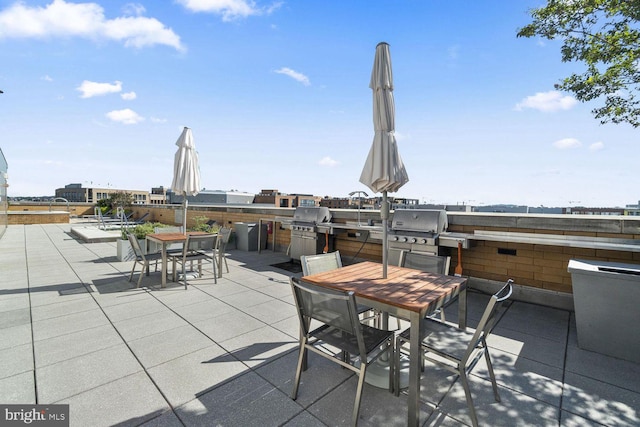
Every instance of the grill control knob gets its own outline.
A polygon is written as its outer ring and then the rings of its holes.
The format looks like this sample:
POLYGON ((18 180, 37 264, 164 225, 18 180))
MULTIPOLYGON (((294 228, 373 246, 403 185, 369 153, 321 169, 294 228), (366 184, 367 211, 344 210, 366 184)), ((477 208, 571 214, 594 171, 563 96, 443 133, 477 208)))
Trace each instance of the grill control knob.
POLYGON ((399 239, 399 237, 397 236, 395 236, 391 239, 394 241, 398 241, 399 239))
POLYGON ((407 238, 406 237, 402 237, 400 240, 400 242, 407 242, 407 238))
POLYGON ((427 240, 425 239, 421 239, 420 243, 423 244, 427 244, 427 240))
POLYGON ((410 243, 416 243, 417 241, 417 239, 415 238, 411 238, 410 243))

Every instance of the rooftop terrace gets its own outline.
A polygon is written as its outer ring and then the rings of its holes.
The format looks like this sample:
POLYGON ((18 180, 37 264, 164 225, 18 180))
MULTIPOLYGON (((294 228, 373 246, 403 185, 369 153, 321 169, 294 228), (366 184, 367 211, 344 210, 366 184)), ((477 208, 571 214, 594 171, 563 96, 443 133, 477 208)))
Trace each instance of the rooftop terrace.
MULTIPOLYGON (((228 251, 230 273, 214 284, 211 273, 194 281, 189 290, 173 283, 161 289, 159 272, 144 278, 141 290, 127 280, 132 263, 116 261, 116 243, 82 243, 70 234, 71 224, 42 225, 10 225, 0 240, 0 358, 0 403, 46 404, 69 403, 72 426, 122 425, 169 426, 217 425, 226 426, 332 426, 349 424, 356 384, 355 376, 346 370, 310 354, 310 368, 303 376, 297 402, 288 398, 295 370, 298 326, 288 279, 291 274, 272 265, 289 259, 283 253, 228 251)), ((484 365, 475 368, 471 381, 480 423, 493 426, 640 426, 640 365, 578 349, 573 313, 514 300, 505 313, 489 342, 502 401, 495 403, 484 365)), ((450 373, 427 366, 422 381, 422 424, 430 426, 470 425, 463 389, 450 373)), ((406 425, 406 396, 395 397, 386 391, 365 384, 359 425, 383 426, 406 425)), ((473 327, 488 298, 481 292, 469 292, 469 324, 473 327)), ((447 310, 448 320, 455 322, 456 309, 447 310)))

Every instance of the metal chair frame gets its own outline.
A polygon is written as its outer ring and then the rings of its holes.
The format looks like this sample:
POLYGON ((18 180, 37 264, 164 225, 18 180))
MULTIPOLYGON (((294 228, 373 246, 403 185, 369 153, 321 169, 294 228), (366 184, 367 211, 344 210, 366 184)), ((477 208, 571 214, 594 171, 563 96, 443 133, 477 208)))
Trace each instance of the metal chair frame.
MULTIPOLYGON (((394 351, 393 344, 394 332, 378 329, 361 323, 358 316, 354 293, 329 289, 308 283, 293 277, 290 280, 299 318, 301 331, 298 361, 291 398, 296 400, 302 371, 306 364, 306 352, 311 351, 353 371, 358 377, 355 401, 352 416, 352 425, 357 425, 365 376, 367 367, 382 355, 388 352, 392 361, 394 351), (310 324, 313 319, 323 324, 317 328, 310 331, 310 324), (326 346, 336 348, 341 351, 336 353, 326 346), (353 363, 348 355, 356 356, 353 363)), ((389 377, 390 392, 393 382, 393 366, 391 366, 389 377)))
POLYGON ((147 276, 149 276, 149 267, 151 261, 155 261, 155 271, 157 271, 157 265, 158 261, 162 261, 162 256, 160 253, 148 254, 144 254, 142 250, 136 237, 131 233, 127 233, 127 237, 134 252, 136 258, 131 271, 129 278, 129 282, 131 282, 133 277, 134 272, 137 264, 141 264, 142 267, 136 288, 140 287, 145 271, 147 276))
POLYGON ((212 252, 215 244, 216 235, 211 234, 209 235, 188 235, 181 253, 167 254, 172 259, 173 271, 173 282, 177 279, 176 275, 177 271, 176 264, 179 263, 182 265, 182 277, 184 281, 185 290, 187 287, 186 264, 194 261, 198 261, 198 271, 200 276, 202 276, 202 260, 212 261, 214 277, 214 283, 217 283, 217 273, 215 257, 212 252))
MULTIPOLYGON (((450 266, 451 257, 447 256, 440 256, 432 254, 402 250, 400 254, 399 265, 401 267, 411 268, 423 271, 446 275, 448 274, 450 266)), ((428 317, 434 317, 439 314, 442 322, 446 321, 446 318, 444 308, 454 302, 456 300, 452 298, 428 317)))
MULTIPOLYGON (((340 253, 338 250, 334 252, 312 255, 302 255, 300 259, 303 272, 303 276, 334 270, 343 266, 340 253)), ((361 321, 369 321, 367 320, 379 321, 380 315, 372 308, 363 304, 357 304, 357 310, 359 314, 370 313, 361 317, 361 321)))
MULTIPOLYGON (((470 417, 474 427, 478 427, 478 420, 469 385, 468 376, 481 358, 485 358, 493 389, 495 400, 500 403, 500 398, 486 340, 497 323, 501 309, 507 299, 511 296, 513 279, 509 279, 503 287, 491 297, 474 333, 468 332, 446 323, 428 318, 423 319, 423 326, 424 334, 422 338, 421 347, 423 351, 423 362, 428 361, 459 375, 465 394, 470 417), (438 357, 431 357, 430 353, 438 357)), ((400 355, 410 343, 410 330, 407 329, 396 337, 396 352, 394 362, 395 370, 399 369, 400 355)), ((396 374, 394 389, 397 396, 399 393, 399 378, 396 374)))
POLYGON ((226 247, 230 239, 231 234, 232 230, 224 227, 219 229, 214 249, 214 256, 216 257, 217 263, 218 273, 219 277, 222 277, 222 267, 223 261, 227 273, 229 273, 229 270, 226 257, 226 247))

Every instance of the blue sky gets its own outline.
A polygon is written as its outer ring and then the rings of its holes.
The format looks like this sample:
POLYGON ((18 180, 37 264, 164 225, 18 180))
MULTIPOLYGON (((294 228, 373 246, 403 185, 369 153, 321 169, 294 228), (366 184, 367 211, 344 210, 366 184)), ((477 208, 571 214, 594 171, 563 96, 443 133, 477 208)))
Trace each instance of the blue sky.
POLYGON ((9 196, 50 195, 68 183, 144 190, 171 183, 175 144, 183 126, 191 126, 200 159, 202 184, 206 189, 235 190, 257 193, 265 187, 287 192, 344 197, 353 190, 370 191, 358 181, 373 138, 372 95, 368 86, 377 42, 389 42, 393 67, 397 141, 410 181, 392 196, 411 197, 427 203, 474 204, 514 203, 535 206, 621 206, 638 203, 640 143, 630 125, 600 125, 589 111, 595 106, 576 102, 569 94, 553 91, 554 83, 582 65, 560 63, 560 41, 515 38, 518 29, 531 21, 527 11, 544 3, 539 0, 427 1, 422 0, 314 1, 177 0, 133 2, 114 0, 94 2, 64 0, 0 1, 0 146, 9 164, 9 196))

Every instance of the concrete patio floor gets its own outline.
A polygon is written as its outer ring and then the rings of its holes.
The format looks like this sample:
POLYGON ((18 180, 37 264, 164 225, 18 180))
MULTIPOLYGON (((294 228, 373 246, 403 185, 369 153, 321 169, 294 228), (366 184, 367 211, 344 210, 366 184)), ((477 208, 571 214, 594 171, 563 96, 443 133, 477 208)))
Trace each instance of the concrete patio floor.
MULTIPOLYGON (((347 370, 311 354, 309 370, 303 373, 298 400, 289 399, 295 369, 298 326, 288 278, 292 274, 270 265, 289 260, 285 253, 228 251, 229 272, 214 285, 210 271, 186 290, 173 282, 160 289, 160 272, 144 277, 140 290, 127 280, 133 262, 118 262, 115 242, 83 243, 71 235, 69 224, 9 226, 0 243, 0 403, 42 404, 69 403, 71 426, 131 425, 158 426, 331 426, 348 425, 355 395, 356 378, 347 370)), ((485 366, 477 366, 472 377, 472 389, 481 426, 640 426, 640 365, 578 349, 574 316, 569 312, 516 301, 511 304, 489 340, 502 402, 495 402, 485 366)), ((430 426, 470 425, 463 389, 453 375, 427 365, 422 381, 422 424, 430 426)), ((386 391, 365 384, 359 426, 406 425, 406 394, 395 397, 386 391)), ((468 318, 473 328, 489 296, 470 291, 468 318)), ((455 321, 455 309, 447 310, 448 320, 455 321)))

